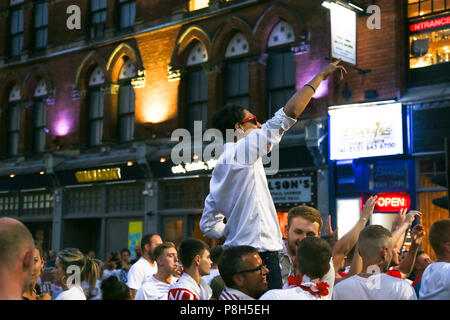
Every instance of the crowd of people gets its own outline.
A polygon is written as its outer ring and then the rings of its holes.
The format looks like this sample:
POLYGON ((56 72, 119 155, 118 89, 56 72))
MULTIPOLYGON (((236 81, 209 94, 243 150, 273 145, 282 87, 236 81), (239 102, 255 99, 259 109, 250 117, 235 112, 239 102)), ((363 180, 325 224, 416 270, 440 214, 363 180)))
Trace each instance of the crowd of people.
POLYGON ((401 210, 390 230, 380 225, 369 225, 378 196, 371 196, 365 204, 359 219, 351 230, 338 239, 328 217, 325 235, 320 234, 323 227, 322 215, 317 209, 307 206, 297 206, 289 209, 284 240, 279 226, 275 208, 268 186, 262 160, 281 140, 284 133, 294 125, 322 81, 336 71, 341 71, 341 79, 346 71, 337 60, 325 67, 307 84, 293 95, 284 107, 278 110, 272 118, 262 125, 250 111, 239 105, 230 104, 218 111, 213 118, 213 126, 225 135, 229 129, 236 133, 232 141, 227 141, 212 173, 209 194, 206 198, 200 228, 206 238, 224 240, 223 244, 211 248, 200 239, 186 239, 178 246, 161 238, 159 234, 147 234, 142 237, 140 246, 135 248, 138 255, 136 260, 130 262, 130 250, 124 249, 119 253, 110 253, 103 262, 95 258, 95 251, 85 254, 73 247, 49 253, 48 261, 44 264, 41 252, 36 249, 30 232, 20 221, 10 218, 0 218, 0 299, 25 299, 84 300, 88 299, 121 300, 380 300, 450 299, 450 219, 437 220, 428 231, 414 220, 422 218, 421 212, 401 210), (426 234, 437 259, 433 262, 420 247, 426 234), (406 232, 411 229, 411 244, 407 252, 401 252, 406 232))

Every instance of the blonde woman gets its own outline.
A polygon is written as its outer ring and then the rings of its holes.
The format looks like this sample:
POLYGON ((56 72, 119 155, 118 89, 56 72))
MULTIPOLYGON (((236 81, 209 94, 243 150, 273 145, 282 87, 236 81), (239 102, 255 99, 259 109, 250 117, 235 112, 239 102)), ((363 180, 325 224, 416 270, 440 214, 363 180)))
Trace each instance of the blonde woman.
POLYGON ((94 286, 97 280, 100 276, 100 268, 97 261, 85 255, 77 249, 73 248, 62 249, 57 255, 56 264, 56 281, 63 287, 63 292, 58 295, 55 300, 87 300, 81 284, 82 281, 87 281, 90 285, 94 286))

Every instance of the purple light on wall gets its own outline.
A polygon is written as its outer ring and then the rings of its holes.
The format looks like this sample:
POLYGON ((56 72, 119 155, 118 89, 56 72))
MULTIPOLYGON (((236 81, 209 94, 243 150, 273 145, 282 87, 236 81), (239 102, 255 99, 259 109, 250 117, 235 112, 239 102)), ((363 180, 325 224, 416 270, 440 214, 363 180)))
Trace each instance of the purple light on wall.
POLYGON ((69 120, 65 118, 61 118, 57 120, 54 126, 54 131, 56 136, 63 136, 67 135, 70 131, 71 128, 69 120))
POLYGON ((322 98, 328 95, 328 79, 327 79, 323 81, 322 82, 316 90, 315 95, 314 93, 313 98, 318 99, 318 98, 322 98))
MULTIPOLYGON (((306 63, 300 63, 301 67, 297 67, 296 78, 296 84, 297 90, 300 89, 314 77, 324 66, 322 61, 317 60, 313 60, 306 63)), ((317 88, 315 93, 313 96, 314 99, 322 98, 328 95, 328 79, 324 80, 326 81, 322 81, 321 85, 317 88)))

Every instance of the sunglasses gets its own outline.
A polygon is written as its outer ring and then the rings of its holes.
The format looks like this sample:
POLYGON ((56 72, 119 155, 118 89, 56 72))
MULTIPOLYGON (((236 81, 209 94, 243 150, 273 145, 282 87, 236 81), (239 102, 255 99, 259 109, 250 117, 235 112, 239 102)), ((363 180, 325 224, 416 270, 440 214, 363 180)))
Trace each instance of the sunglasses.
POLYGON ((256 117, 257 116, 250 116, 252 117, 248 117, 243 119, 238 123, 243 124, 248 122, 252 122, 255 125, 257 125, 258 121, 256 117))
POLYGON ((236 272, 236 274, 245 273, 249 273, 258 271, 262 273, 263 268, 267 267, 263 264, 261 264, 261 265, 253 269, 240 271, 238 272, 236 272))

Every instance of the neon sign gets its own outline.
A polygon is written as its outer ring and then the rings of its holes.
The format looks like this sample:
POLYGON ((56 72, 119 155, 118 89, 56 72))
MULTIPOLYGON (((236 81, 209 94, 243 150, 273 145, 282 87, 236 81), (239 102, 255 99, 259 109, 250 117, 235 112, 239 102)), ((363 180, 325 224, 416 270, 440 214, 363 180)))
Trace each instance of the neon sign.
POLYGON ((121 178, 121 169, 119 168, 110 168, 106 169, 100 169, 84 171, 79 171, 75 173, 75 176, 78 183, 91 182, 101 181, 116 180, 120 180, 121 178))
POLYGON ((409 195, 405 194, 385 194, 378 196, 374 211, 379 212, 397 212, 401 209, 405 209, 410 210, 410 199, 409 195))
POLYGON ((421 22, 413 24, 409 27, 411 32, 415 32, 424 30, 429 29, 450 25, 450 16, 445 16, 447 17, 443 17, 431 20, 421 22))

